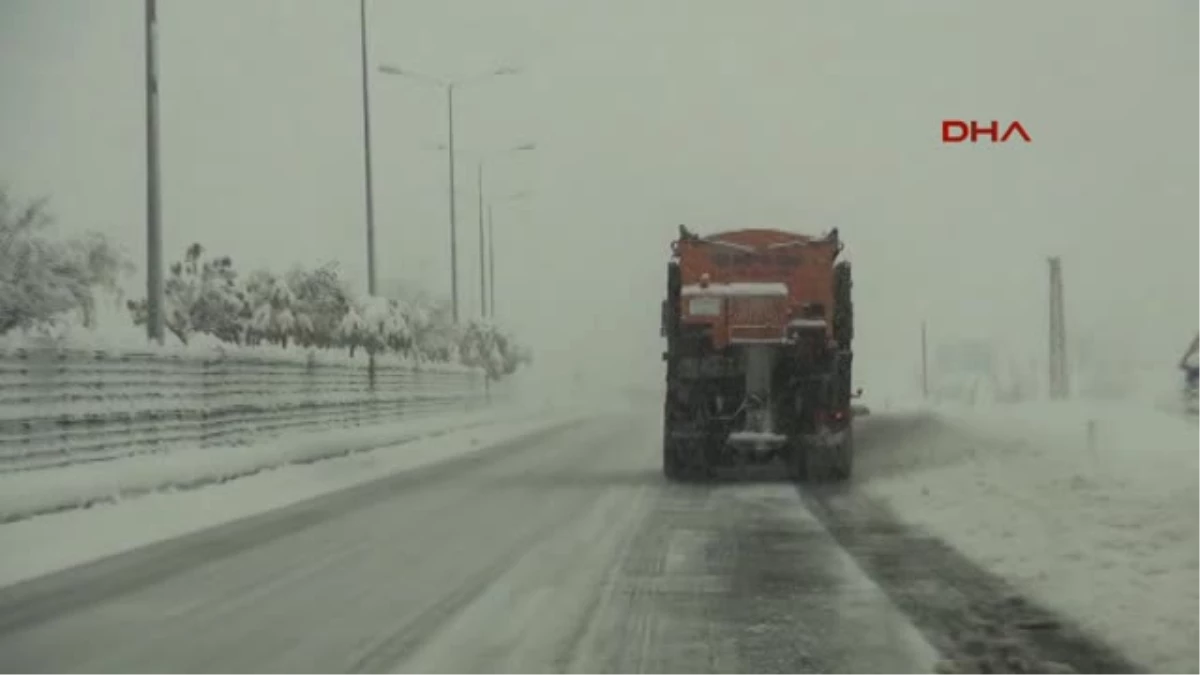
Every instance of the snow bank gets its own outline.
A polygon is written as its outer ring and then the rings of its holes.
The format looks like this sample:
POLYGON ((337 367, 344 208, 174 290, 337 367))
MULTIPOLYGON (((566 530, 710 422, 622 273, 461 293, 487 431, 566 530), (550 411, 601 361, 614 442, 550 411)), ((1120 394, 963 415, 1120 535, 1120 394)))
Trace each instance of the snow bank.
POLYGON ((934 416, 919 414, 880 416, 865 420, 860 438, 860 479, 867 491, 889 503, 898 516, 947 540, 969 557, 1005 577, 1047 605, 1071 617, 1156 672, 1197 672, 1198 596, 1198 497, 1198 438, 1195 420, 1143 406, 1090 403, 1062 403, 978 409, 943 409, 934 416))
MULTIPOLYGON (((251 350, 232 354, 187 352, 181 359, 162 353, 37 350, 0 351, 0 469, 73 463, 178 448, 251 442, 275 433, 315 427, 354 426, 482 405, 484 390, 482 373, 455 369, 426 370, 384 362, 372 371, 361 364, 348 366, 311 361, 272 361, 270 355, 251 350)), ((495 391, 511 390, 503 382, 492 384, 495 391)))
POLYGON ((338 430, 289 434, 252 446, 233 446, 180 449, 165 453, 129 457, 110 462, 74 465, 51 469, 0 474, 0 524, 40 515, 118 501, 158 491, 196 488, 248 476, 285 465, 312 462, 412 441, 449 430, 544 415, 544 410, 523 406, 505 406, 474 413, 445 414, 391 424, 338 430))
POLYGON ((437 436, 310 464, 291 464, 241 479, 189 491, 152 493, 140 498, 117 502, 102 508, 73 510, 0 525, 0 587, 150 544, 283 507, 392 474, 483 451, 582 414, 578 409, 550 416, 539 414, 535 420, 492 421, 470 429, 453 430, 437 436))
MULTIPOLYGON (((38 335, 10 333, 0 336, 0 353, 14 353, 21 350, 76 352, 148 355, 198 360, 252 360, 262 363, 309 365, 342 365, 366 368, 370 359, 364 350, 358 350, 352 357, 347 349, 308 349, 294 346, 286 348, 276 345, 265 344, 253 346, 230 345, 206 334, 197 334, 185 345, 171 339, 163 345, 126 335, 101 332, 74 331, 58 335, 38 335)), ((418 360, 387 351, 376 356, 376 366, 418 368, 425 371, 465 373, 479 371, 461 364, 418 360)))
POLYGON ((1130 403, 1140 403, 1154 408, 1160 411, 1176 414, 1184 413, 1193 415, 1197 414, 1194 392, 1187 391, 1183 369, 1171 368, 1147 369, 1137 372, 1129 399, 1130 403))

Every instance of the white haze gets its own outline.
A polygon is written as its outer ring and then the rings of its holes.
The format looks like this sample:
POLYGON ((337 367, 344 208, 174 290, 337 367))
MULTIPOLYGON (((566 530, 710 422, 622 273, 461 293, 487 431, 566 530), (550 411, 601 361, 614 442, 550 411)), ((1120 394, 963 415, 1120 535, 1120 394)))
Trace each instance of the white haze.
MULTIPOLYGON (((1047 255, 1062 255, 1071 335, 1103 338, 1115 351, 1169 363, 1197 328, 1197 17, 1189 0, 1012 2, 797 0, 373 0, 370 4, 371 60, 453 78, 514 64, 526 72, 463 90, 458 99, 458 143, 466 150, 492 150, 534 140, 539 150, 493 163, 491 194, 531 190, 531 200, 496 207, 498 313, 533 345, 541 362, 619 381, 660 379, 658 318, 668 243, 681 222, 700 232, 754 226, 817 232, 839 226, 857 270, 859 382, 869 389, 909 390, 919 358, 919 324, 927 319, 932 339, 987 336, 1017 358, 1045 358, 1047 255), (1034 143, 948 147, 938 142, 942 118, 1021 120, 1034 143)), ((172 259, 192 240, 233 256, 241 268, 337 259, 362 282, 365 264, 358 2, 319 0, 160 0, 165 251, 172 259)), ((144 259, 143 0, 1 0, 0 13, 0 179, 20 195, 48 195, 64 229, 106 231, 144 259)), ((447 213, 444 97, 412 80, 371 73, 380 279, 422 283, 439 293, 448 293, 447 213)), ((475 169, 464 153, 459 180, 461 295, 466 314, 479 311, 475 169)))

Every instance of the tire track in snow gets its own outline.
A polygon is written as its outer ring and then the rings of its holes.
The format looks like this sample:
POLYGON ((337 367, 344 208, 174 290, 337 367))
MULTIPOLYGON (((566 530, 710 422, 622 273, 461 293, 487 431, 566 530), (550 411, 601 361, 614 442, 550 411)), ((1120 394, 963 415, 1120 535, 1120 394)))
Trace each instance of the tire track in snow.
MULTIPOLYGON (((456 621, 476 607, 483 596, 496 589, 503 578, 505 591, 513 591, 512 581, 523 565, 548 545, 560 543, 590 515, 607 492, 603 484, 593 484, 590 490, 572 484, 572 476, 603 476, 603 467, 612 461, 609 445, 613 439, 612 433, 598 426, 592 426, 591 431, 599 433, 577 444, 557 459, 567 465, 547 465, 551 472, 540 478, 530 476, 497 478, 491 482, 492 489, 525 491, 543 481, 543 488, 552 486, 568 497, 564 503, 556 502, 557 507, 533 517, 547 519, 504 543, 502 550, 486 552, 490 560, 428 606, 405 615, 398 625, 388 630, 355 659, 348 672, 406 672, 412 658, 419 655, 442 633, 458 636, 451 629, 456 621)), ((482 642, 485 628, 464 638, 470 647, 459 646, 452 655, 456 659, 467 658, 476 669, 485 670, 496 667, 494 657, 480 661, 474 651, 482 642)), ((533 567, 542 574, 553 574, 554 568, 534 562, 533 567)), ((479 615, 501 622, 512 616, 497 617, 484 611, 479 615)), ((508 598, 515 607, 522 598, 518 592, 508 598)), ((435 669, 433 665, 420 665, 416 673, 435 669)), ((453 670, 463 670, 461 664, 453 670)))
POLYGON ((516 564, 530 546, 550 536, 569 522, 570 518, 561 520, 535 531, 531 535, 516 542, 516 546, 506 552, 459 584, 454 590, 440 597, 431 605, 407 617, 403 626, 389 633, 368 647, 346 671, 350 673, 368 673, 388 671, 427 641, 489 588, 495 581, 516 564))
POLYGON ((465 469, 496 463, 514 454, 537 447, 540 442, 565 433, 579 423, 572 420, 499 445, 428 466, 386 477, 340 492, 311 499, 288 507, 113 556, 0 589, 0 635, 26 629, 58 617, 161 583, 193 569, 301 532, 394 497, 397 490, 406 487, 427 487, 436 481, 451 478, 465 469))
POLYGON ((799 489, 801 500, 843 547, 944 656, 940 672, 1079 673, 1130 673, 1147 671, 1059 615, 1022 596, 1007 582, 972 562, 945 542, 901 521, 883 505, 846 486, 806 486, 799 489))
POLYGON ((796 502, 790 483, 745 483, 686 485, 664 484, 628 548, 615 576, 608 583, 587 636, 570 670, 582 672, 928 672, 938 656, 880 590, 854 564, 819 522, 796 502))

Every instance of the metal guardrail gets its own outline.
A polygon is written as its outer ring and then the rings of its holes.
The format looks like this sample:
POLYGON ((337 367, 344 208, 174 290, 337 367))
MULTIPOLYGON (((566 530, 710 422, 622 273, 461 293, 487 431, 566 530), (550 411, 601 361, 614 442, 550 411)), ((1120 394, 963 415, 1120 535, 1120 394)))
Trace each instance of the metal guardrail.
POLYGON ((451 369, 422 370, 408 365, 380 363, 320 363, 320 359, 284 360, 239 353, 212 357, 100 351, 24 349, 0 352, 0 473, 107 460, 186 447, 245 444, 285 432, 314 428, 339 428, 382 423, 478 408, 487 403, 482 372, 451 369))

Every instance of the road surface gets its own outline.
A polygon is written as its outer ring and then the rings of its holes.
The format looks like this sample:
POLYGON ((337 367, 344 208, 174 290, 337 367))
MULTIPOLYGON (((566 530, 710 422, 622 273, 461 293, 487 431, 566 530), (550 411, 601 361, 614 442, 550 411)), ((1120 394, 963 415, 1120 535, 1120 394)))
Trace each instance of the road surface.
MULTIPOLYGON (((0 590, 0 671, 32 672, 928 672, 948 660, 978 671, 981 660, 1007 671, 1041 672, 1067 664, 1082 672, 1128 671, 1131 666, 1023 599, 934 540, 902 527, 881 507, 859 497, 853 487, 835 490, 799 489, 781 480, 734 481, 700 486, 667 484, 660 475, 658 420, 619 416, 556 428, 486 451, 0 590)), ((871 471, 870 448, 898 431, 883 424, 860 433, 862 471, 871 471)))

